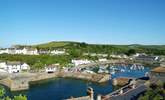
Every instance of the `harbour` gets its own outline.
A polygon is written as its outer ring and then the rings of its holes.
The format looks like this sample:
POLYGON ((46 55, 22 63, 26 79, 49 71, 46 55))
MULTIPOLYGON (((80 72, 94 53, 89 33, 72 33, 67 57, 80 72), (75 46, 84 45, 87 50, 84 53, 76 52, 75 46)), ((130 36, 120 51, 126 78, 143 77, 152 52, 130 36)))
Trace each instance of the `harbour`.
MULTIPOLYGON (((87 80, 82 80, 69 77, 67 78, 65 77, 61 78, 55 77, 57 78, 51 78, 48 80, 37 81, 31 82, 30 86, 29 84, 29 89, 24 91, 11 92, 10 89, 7 89, 8 92, 7 93, 8 96, 13 96, 19 94, 27 95, 27 98, 30 100, 36 100, 36 98, 42 100, 48 100, 46 99, 53 100, 60 100, 67 99, 73 97, 78 97, 87 96, 87 91, 85 90, 89 87, 92 87, 94 91, 94 97, 96 100, 98 94, 99 95, 106 95, 114 91, 119 88, 117 88, 112 84, 112 80, 109 80, 105 82, 101 83, 91 82, 93 81, 87 80), (44 95, 46 94, 47 96, 44 95)), ((149 68, 145 66, 144 70, 142 70, 126 71, 122 72, 122 71, 115 73, 113 78, 117 78, 121 77, 122 74, 123 76, 124 77, 128 77, 133 75, 137 78, 145 75, 145 73, 149 71, 149 68)), ((119 67, 118 65, 119 69, 121 66, 119 67)), ((122 68, 124 68, 123 66, 122 68)))

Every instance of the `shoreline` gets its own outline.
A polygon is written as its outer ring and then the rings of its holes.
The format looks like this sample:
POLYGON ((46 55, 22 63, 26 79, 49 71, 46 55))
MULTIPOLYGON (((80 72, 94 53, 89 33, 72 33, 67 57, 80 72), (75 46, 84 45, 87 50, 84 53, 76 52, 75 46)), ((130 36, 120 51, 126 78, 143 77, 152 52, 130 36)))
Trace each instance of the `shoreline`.
MULTIPOLYGON (((2 74, 1 72, 0 77, 0 84, 7 86, 11 91, 15 91, 28 90, 30 86, 29 87, 30 83, 31 83, 44 80, 48 80, 54 78, 69 78, 85 80, 98 83, 102 83, 106 82, 111 79, 111 75, 109 74, 91 74, 87 73, 73 72, 65 72, 62 70, 63 71, 59 71, 52 73, 41 72, 39 73, 31 73, 29 72, 21 73, 7 74, 9 73, 2 74), (5 79, 4 77, 5 75, 5 79)), ((130 64, 129 62, 125 63, 125 61, 123 60, 110 60, 106 62, 97 62, 84 65, 76 66, 81 68, 85 67, 101 65, 112 64, 130 64)))

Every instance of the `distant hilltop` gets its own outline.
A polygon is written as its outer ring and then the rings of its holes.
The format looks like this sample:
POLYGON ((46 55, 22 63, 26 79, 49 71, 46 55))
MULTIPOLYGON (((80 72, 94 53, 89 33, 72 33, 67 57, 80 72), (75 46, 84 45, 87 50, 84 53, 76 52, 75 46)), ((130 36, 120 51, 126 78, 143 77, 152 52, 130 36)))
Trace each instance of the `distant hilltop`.
POLYGON ((53 41, 51 42, 41 44, 31 45, 15 45, 12 47, 17 48, 22 48, 26 47, 35 48, 39 50, 47 50, 62 49, 71 50, 73 52, 79 52, 83 51, 81 52, 98 53, 116 53, 114 54, 122 53, 126 53, 124 54, 137 52, 142 53, 152 54, 161 55, 165 55, 165 45, 143 45, 137 44, 125 45, 121 45, 105 44, 90 44, 83 42, 64 41, 53 41))
POLYGON ((35 48, 45 49, 54 48, 62 48, 69 45, 76 44, 82 44, 79 42, 65 41, 54 41, 46 43, 45 43, 33 45, 14 45, 11 47, 18 48, 30 47, 35 48))
POLYGON ((83 42, 67 41, 53 41, 51 42, 45 43, 33 45, 14 45, 11 47, 18 48, 30 47, 35 48, 44 48, 42 49, 47 48, 61 48, 65 47, 63 48, 70 46, 79 46, 77 45, 86 46, 105 46, 103 47, 108 46, 112 47, 125 48, 129 48, 127 49, 132 48, 144 48, 148 49, 146 48, 151 49, 165 49, 165 45, 145 45, 137 44, 123 45, 107 44, 90 44, 83 42))

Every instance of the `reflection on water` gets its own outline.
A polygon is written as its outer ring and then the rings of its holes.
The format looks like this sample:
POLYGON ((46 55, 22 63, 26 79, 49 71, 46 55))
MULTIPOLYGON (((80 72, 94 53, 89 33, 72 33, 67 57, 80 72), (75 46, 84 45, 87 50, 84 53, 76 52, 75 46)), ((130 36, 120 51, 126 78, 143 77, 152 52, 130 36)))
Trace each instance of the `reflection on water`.
POLYGON ((86 95, 86 91, 87 87, 91 86, 94 89, 95 95, 100 94, 105 94, 109 93, 113 91, 113 89, 112 85, 110 81, 106 83, 102 84, 99 84, 86 81, 80 80, 70 79, 60 78, 56 78, 58 79, 53 79, 48 81, 44 81, 37 83, 31 85, 29 90, 27 91, 15 92, 11 92, 13 93, 8 92, 8 95, 12 96, 13 95, 24 94, 28 96, 28 100, 59 100, 69 98, 72 96, 75 97, 84 96, 86 95))

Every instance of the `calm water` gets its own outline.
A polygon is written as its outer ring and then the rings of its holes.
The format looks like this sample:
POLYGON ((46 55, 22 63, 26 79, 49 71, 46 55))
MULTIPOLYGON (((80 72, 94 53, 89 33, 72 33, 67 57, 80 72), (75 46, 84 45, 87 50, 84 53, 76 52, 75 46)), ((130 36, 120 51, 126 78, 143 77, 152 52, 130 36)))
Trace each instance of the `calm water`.
MULTIPOLYGON (((53 79, 45 81, 38 82, 30 85, 30 89, 26 91, 18 92, 12 92, 7 91, 7 95, 11 96, 21 94, 19 93, 27 95, 28 99, 29 100, 60 100, 68 98, 72 96, 75 97, 84 96, 86 95, 86 91, 87 87, 91 86, 94 90, 95 94, 95 96, 98 94, 102 94, 104 95, 109 93, 113 91, 115 87, 113 86, 112 85, 111 81, 108 82, 103 84, 99 84, 86 81, 73 79, 59 78, 55 78, 57 79, 53 79)), ((144 76, 145 73, 149 71, 149 68, 145 68, 143 71, 135 70, 137 71, 132 71, 120 72, 113 75, 113 77, 127 76, 128 77, 140 77, 144 76)))
POLYGON ((45 81, 33 84, 28 91, 16 92, 9 93, 7 94, 11 96, 14 95, 23 94, 27 95, 28 99, 29 100, 60 100, 70 98, 71 96, 76 97, 82 96, 86 96, 86 90, 88 86, 90 86, 94 88, 95 95, 100 94, 105 94, 109 93, 113 91, 113 88, 111 82, 108 82, 104 84, 100 84, 92 83, 87 81, 71 79, 61 78, 56 78, 58 79, 54 79, 47 81, 45 81))

